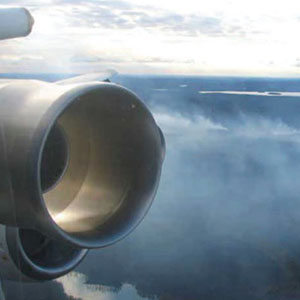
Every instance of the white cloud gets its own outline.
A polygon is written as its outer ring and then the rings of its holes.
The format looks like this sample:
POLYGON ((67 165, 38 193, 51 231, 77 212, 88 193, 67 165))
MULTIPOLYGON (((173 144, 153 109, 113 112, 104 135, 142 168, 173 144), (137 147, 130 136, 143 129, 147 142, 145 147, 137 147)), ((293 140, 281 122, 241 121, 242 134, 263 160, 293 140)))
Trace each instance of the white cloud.
POLYGON ((262 139, 271 140, 279 142, 287 142, 300 143, 300 130, 297 128, 291 127, 279 119, 274 119, 257 116, 249 116, 243 113, 239 113, 239 122, 233 121, 225 125, 212 120, 202 115, 198 115, 192 118, 178 113, 173 113, 167 112, 156 106, 154 116, 156 121, 163 131, 177 147, 180 145, 184 147, 197 148, 200 144, 203 145, 215 144, 224 138, 227 139, 229 138, 238 140, 239 138, 244 139, 257 140, 262 139))
POLYGON ((202 141, 214 135, 214 134, 218 136, 219 134, 228 130, 227 128, 220 124, 212 122, 211 120, 200 115, 193 119, 184 116, 177 113, 172 114, 163 112, 158 112, 154 114, 155 119, 158 124, 163 130, 165 134, 172 137, 172 141, 178 144, 186 145, 186 143, 193 144, 197 147, 197 143, 202 141))
POLYGON ((116 299, 125 300, 146 300, 148 299, 139 296, 135 288, 129 284, 123 284, 120 290, 116 291, 112 288, 104 286, 99 285, 87 284, 87 277, 81 273, 73 272, 65 276, 55 280, 62 284, 65 293, 69 296, 76 298, 92 300, 118 300, 116 299))
POLYGON ((3 1, 3 5, 26 5, 31 9, 36 21, 32 35, 25 39, 13 40, 1 43, 0 57, 10 55, 21 56, 35 55, 44 58, 44 61, 36 62, 25 61, 17 65, 3 64, 2 72, 12 71, 35 72, 90 72, 109 67, 117 68, 124 72, 139 72, 209 74, 298 75, 298 51, 300 43, 295 37, 299 34, 299 3, 291 0, 285 2, 224 0, 200 1, 152 1, 144 0, 110 1, 82 0, 78 1, 68 0, 39 1, 3 1), (85 57, 81 64, 73 57, 85 57), (118 61, 110 59, 117 56, 118 61))

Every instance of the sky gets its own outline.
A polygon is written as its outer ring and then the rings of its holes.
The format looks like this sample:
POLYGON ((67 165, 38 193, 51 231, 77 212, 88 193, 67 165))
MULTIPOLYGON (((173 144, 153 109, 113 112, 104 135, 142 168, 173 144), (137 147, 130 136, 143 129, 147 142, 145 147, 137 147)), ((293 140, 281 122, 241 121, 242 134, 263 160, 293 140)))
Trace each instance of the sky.
POLYGON ((0 50, 0 73, 11 72, 30 73, 34 72, 59 73, 88 73, 114 69, 121 73, 138 74, 163 74, 257 76, 300 76, 300 2, 296 0, 277 1, 265 0, 197 0, 188 0, 182 1, 162 0, 41 0, 0 0, 0 6, 27 6, 36 20, 32 34, 28 37, 13 40, 1 41, 0 50))

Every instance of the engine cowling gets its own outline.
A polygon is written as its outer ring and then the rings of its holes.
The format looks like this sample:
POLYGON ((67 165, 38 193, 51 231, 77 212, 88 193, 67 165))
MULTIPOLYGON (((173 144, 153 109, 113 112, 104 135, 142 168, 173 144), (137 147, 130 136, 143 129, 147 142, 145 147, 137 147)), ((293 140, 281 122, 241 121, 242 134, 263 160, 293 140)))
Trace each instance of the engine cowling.
POLYGON ((26 36, 31 32, 34 23, 34 19, 28 10, 24 8, 18 7, 9 7, 11 8, 0 7, 0 40, 26 36))
MULTIPOLYGON (((67 85, 59 85, 37 81, 19 81, 15 83, 4 83, 0 89, 0 171, 2 180, 0 182, 0 223, 15 227, 20 238, 38 232, 43 236, 72 248, 97 248, 107 246, 123 238, 137 226, 149 209, 157 189, 165 150, 164 138, 148 109, 136 95, 124 88, 110 83, 90 83, 67 85)), ((83 252, 77 252, 75 261, 82 258, 83 252)))
POLYGON ((75 248, 65 243, 55 240, 49 238, 40 232, 29 229, 22 229, 0 225, 0 278, 10 280, 28 282, 49 280, 57 278, 66 274, 75 268, 83 259, 89 250, 83 249, 75 248))

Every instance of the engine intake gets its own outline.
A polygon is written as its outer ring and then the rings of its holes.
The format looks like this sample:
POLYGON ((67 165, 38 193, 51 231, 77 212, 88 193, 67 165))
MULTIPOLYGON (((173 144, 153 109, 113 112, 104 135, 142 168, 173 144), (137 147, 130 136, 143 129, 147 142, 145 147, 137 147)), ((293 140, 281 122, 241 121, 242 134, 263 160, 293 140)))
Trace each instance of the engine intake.
POLYGON ((0 183, 0 223, 20 227, 21 236, 35 230, 48 237, 81 248, 95 248, 107 246, 126 236, 143 218, 151 204, 158 185, 165 150, 164 139, 150 112, 135 94, 122 87, 108 83, 90 83, 70 85, 59 85, 35 81, 22 81, 2 86, 0 91, 0 174, 3 179, 0 183))

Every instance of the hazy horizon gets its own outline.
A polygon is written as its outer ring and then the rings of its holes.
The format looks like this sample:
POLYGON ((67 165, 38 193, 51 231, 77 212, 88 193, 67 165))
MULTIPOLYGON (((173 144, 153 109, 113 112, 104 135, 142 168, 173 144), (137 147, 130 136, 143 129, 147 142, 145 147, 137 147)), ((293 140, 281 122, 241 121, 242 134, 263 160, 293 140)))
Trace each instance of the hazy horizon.
POLYGON ((265 1, 213 0, 209 2, 202 0, 197 2, 190 0, 182 2, 177 1, 123 0, 110 1, 102 0, 61 0, 31 1, 2 0, 0 5, 6 7, 20 5, 26 6, 32 13, 35 19, 35 25, 32 33, 29 37, 1 42, 0 53, 1 72, 14 72, 19 69, 25 72, 49 72, 88 73, 111 68, 123 73, 138 74, 170 74, 246 76, 273 76, 290 77, 299 76, 300 67, 299 42, 297 38, 300 26, 300 3, 294 0, 288 0, 284 2, 265 1))

